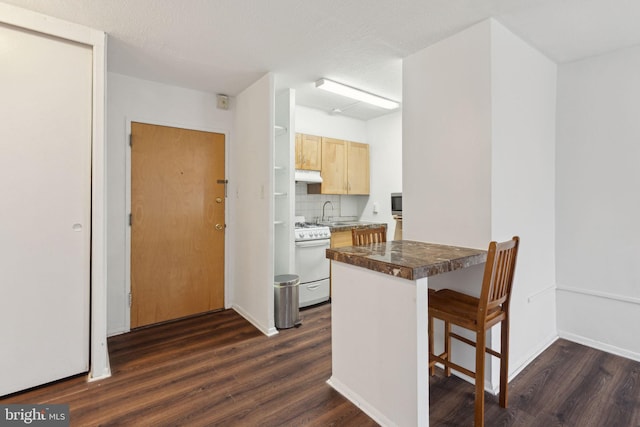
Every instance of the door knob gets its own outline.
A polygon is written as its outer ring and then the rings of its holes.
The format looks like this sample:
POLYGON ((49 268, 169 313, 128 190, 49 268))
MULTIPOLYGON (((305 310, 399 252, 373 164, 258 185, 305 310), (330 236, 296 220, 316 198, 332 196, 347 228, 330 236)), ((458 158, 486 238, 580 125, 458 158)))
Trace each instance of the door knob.
POLYGON ((224 226, 223 225, 218 223, 218 224, 215 225, 215 228, 218 230, 223 230, 224 226))
POLYGON ((216 199, 216 203, 222 203, 222 198, 218 197, 216 199))

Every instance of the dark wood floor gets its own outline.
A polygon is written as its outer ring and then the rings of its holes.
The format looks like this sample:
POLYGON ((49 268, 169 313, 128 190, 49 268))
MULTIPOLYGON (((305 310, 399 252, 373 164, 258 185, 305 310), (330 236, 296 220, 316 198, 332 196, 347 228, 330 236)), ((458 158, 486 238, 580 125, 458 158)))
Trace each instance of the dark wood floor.
POLYGON ((297 329, 284 330, 274 337, 267 338, 235 312, 229 310, 149 328, 110 338, 109 347, 112 377, 91 383, 81 376, 4 399, 0 403, 33 403, 70 404, 71 426, 119 425, 134 426, 338 426, 349 425, 362 426, 377 425, 370 418, 326 384, 331 372, 330 306, 326 305, 303 311, 303 325, 297 329))
MULTIPOLYGON (((70 404, 72 426, 116 425, 137 426, 376 426, 372 420, 325 383, 331 374, 330 305, 323 305, 303 311, 304 325, 298 329, 285 330, 271 338, 265 337, 237 314, 230 310, 141 330, 109 339, 112 373, 111 378, 89 383, 81 376, 0 399, 0 403, 70 404)), ((486 421, 487 426, 640 426, 640 364, 561 340, 550 347, 510 384, 510 407, 506 410, 498 407, 496 398, 487 394, 486 421)), ((473 418, 473 386, 454 377, 445 378, 440 374, 432 378, 430 392, 430 426, 471 426, 473 418)))
MULTIPOLYGON (((509 383, 509 407, 505 409, 499 407, 497 397, 485 392, 485 425, 489 427, 506 426, 524 426, 547 427, 555 426, 580 427, 640 427, 640 363, 564 340, 558 340, 546 350, 509 383)), ((474 411, 474 390, 472 385, 456 377, 445 378, 441 370, 430 381, 430 426, 472 426, 474 411)))

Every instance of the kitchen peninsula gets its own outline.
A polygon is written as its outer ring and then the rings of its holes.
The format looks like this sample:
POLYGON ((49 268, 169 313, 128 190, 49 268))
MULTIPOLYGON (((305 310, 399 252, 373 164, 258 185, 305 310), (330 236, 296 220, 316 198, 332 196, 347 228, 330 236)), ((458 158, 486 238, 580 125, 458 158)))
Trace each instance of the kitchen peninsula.
POLYGON ((328 383, 382 425, 415 426, 428 426, 428 286, 433 286, 438 279, 457 274, 463 270, 474 270, 481 282, 481 268, 486 259, 486 251, 482 250, 412 241, 401 240, 364 246, 333 248, 326 251, 327 256, 332 262, 332 375, 328 383))

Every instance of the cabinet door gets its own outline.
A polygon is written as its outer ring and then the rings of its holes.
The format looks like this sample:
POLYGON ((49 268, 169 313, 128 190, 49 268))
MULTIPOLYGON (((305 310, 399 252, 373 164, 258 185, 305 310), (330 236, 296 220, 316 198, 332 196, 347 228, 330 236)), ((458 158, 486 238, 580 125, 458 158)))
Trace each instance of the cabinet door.
POLYGON ((370 193, 369 153, 369 145, 367 144, 352 142, 348 142, 347 149, 348 160, 347 161, 347 180, 348 184, 347 193, 365 195, 370 193))
POLYGON ((302 169, 302 139, 303 135, 299 133, 296 133, 295 140, 295 169, 302 169))
POLYGON ((300 169, 321 171, 322 160, 321 153, 322 146, 321 144, 322 138, 318 136, 302 134, 301 141, 301 148, 302 156, 300 169))
POLYGON ((322 144, 322 174, 321 194, 347 194, 347 145, 345 141, 336 139, 322 137, 322 144))
POLYGON ((352 233, 350 229, 346 231, 339 231, 331 233, 331 248, 336 248, 348 246, 352 246, 352 233))

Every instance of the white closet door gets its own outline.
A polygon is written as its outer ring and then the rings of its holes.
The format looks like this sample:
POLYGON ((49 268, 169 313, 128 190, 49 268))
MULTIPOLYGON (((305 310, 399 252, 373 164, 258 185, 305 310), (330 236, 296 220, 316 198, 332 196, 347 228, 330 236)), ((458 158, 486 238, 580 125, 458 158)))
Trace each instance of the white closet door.
POLYGON ((86 46, 0 24, 0 379, 0 396, 76 374, 88 371, 89 349, 91 148, 92 50, 86 46))

